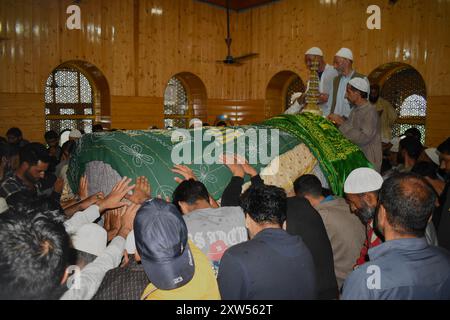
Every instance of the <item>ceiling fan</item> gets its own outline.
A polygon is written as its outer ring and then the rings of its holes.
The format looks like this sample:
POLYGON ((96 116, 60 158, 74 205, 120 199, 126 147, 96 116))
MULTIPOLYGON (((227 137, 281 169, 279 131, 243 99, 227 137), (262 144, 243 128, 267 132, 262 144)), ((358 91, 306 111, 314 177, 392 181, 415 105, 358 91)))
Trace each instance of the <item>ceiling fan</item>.
POLYGON ((227 19, 227 37, 225 41, 227 45, 227 55, 225 59, 223 60, 218 60, 215 62, 219 63, 223 63, 227 65, 242 65, 242 61, 250 59, 258 56, 260 54, 256 53, 251 53, 236 57, 233 57, 231 53, 231 47, 232 39, 230 35, 230 9, 229 0, 226 1, 227 19))

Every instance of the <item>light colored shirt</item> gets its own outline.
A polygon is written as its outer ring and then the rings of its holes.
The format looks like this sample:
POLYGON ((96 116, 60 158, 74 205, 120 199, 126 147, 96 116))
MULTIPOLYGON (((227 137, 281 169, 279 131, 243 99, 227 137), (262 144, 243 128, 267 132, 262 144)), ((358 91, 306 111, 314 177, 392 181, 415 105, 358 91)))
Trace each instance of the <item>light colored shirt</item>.
POLYGON ((339 288, 341 287, 349 273, 353 270, 353 266, 355 261, 358 257, 362 246, 365 240, 365 228, 357 216, 351 213, 349 206, 343 198, 337 197, 329 201, 324 201, 319 204, 315 208, 320 215, 324 224, 332 247, 335 273, 339 288))
POLYGON ((240 207, 220 207, 218 208, 209 208, 196 210, 184 215, 183 216, 187 226, 189 239, 194 242, 197 247, 206 255, 212 264, 216 273, 218 272, 220 261, 224 253, 229 247, 248 240, 248 236, 245 224, 245 215, 240 207))
POLYGON ((381 117, 381 134, 382 142, 389 143, 392 139, 392 127, 395 122, 397 118, 397 114, 394 108, 391 103, 384 99, 379 97, 375 105, 377 112, 381 112, 380 119, 381 117))
POLYGON ((382 149, 381 144, 380 119, 373 105, 368 102, 364 105, 353 108, 348 118, 339 128, 342 134, 348 139, 360 147, 367 159, 373 164, 376 171, 380 172, 382 160, 382 149))
MULTIPOLYGON (((325 117, 329 114, 330 108, 329 102, 331 101, 331 95, 333 87, 333 80, 338 74, 336 70, 333 66, 326 64, 323 72, 320 78, 319 87, 319 93, 329 94, 329 98, 327 102, 319 105, 323 112, 325 117)), ((305 104, 299 104, 297 100, 283 113, 285 114, 298 114, 303 108, 305 104)), ((307 87, 305 92, 308 92, 310 84, 309 80, 307 83, 307 87)))
POLYGON ((125 249, 125 244, 126 240, 120 236, 116 236, 110 243, 103 253, 98 256, 95 260, 84 267, 79 274, 80 278, 79 287, 73 286, 67 291, 63 295, 59 300, 90 300, 95 295, 103 280, 107 271, 108 271, 119 266, 125 249))
POLYGON ((325 117, 329 115, 330 110, 331 106, 332 95, 333 85, 333 81, 336 76, 338 76, 338 73, 334 67, 330 65, 326 64, 325 68, 321 76, 319 85, 319 89, 320 93, 328 94, 329 96, 328 101, 324 103, 319 105, 322 110, 325 117))
POLYGON ((74 234, 80 228, 84 225, 90 223, 94 222, 96 219, 100 217, 99 207, 96 205, 92 205, 83 211, 76 212, 71 218, 64 222, 64 225, 67 233, 70 235, 74 234))
MULTIPOLYGON (((341 116, 348 117, 352 109, 347 99, 345 98, 347 86, 352 77, 355 72, 354 69, 351 73, 346 76, 342 75, 339 83, 338 90, 336 98, 336 105, 334 113, 341 116)), ((331 87, 330 92, 330 97, 328 105, 331 106, 333 93, 333 87, 331 87)), ((368 81, 367 77, 364 77, 365 80, 368 81)), ((328 113, 331 111, 328 109, 328 113)), ((326 117, 328 114, 324 114, 326 117)))

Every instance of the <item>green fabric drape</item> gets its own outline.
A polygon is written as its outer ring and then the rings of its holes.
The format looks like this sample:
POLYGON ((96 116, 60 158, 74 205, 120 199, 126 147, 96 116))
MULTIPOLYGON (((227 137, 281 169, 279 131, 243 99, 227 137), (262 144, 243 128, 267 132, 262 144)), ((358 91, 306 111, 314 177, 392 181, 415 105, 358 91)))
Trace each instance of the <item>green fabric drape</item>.
MULTIPOLYGON (((78 181, 84 172, 88 163, 92 161, 100 161, 110 165, 121 177, 126 176, 134 179, 142 175, 147 177, 150 183, 153 196, 161 195, 170 197, 178 184, 174 179, 176 175, 171 170, 174 165, 171 157, 173 148, 179 141, 173 137, 174 130, 154 130, 150 131, 118 131, 87 134, 82 137, 77 144, 77 148, 71 158, 67 175, 70 187, 75 193, 78 189, 78 181)), ((252 130, 258 133, 258 141, 254 143, 245 142, 245 150, 238 154, 244 154, 247 160, 257 155, 257 164, 250 162, 258 172, 266 166, 260 163, 261 154, 265 154, 270 161, 279 154, 273 152, 271 144, 260 143, 260 137, 261 129, 273 130, 273 128, 259 125, 257 126, 244 126, 212 129, 224 138, 215 140, 215 137, 201 143, 203 151, 214 142, 222 146, 224 151, 230 150, 230 144, 234 146, 234 152, 238 152, 237 147, 237 137, 242 137, 236 129, 245 132, 252 130), (227 134, 225 142, 225 130, 235 130, 233 135, 227 134), (258 146, 267 146, 267 152, 263 152, 258 146)), ((201 158, 199 164, 194 163, 198 156, 195 152, 194 139, 196 130, 188 130, 191 137, 190 148, 192 163, 186 163, 194 172, 200 181, 204 183, 210 193, 215 199, 219 199, 231 178, 230 170, 224 165, 215 163, 207 164, 201 158)), ((301 143, 297 138, 288 133, 279 131, 279 153, 283 154, 301 143)), ((204 135, 205 131, 211 129, 207 127, 196 131, 204 135)))
POLYGON ((346 178, 351 171, 360 167, 368 167, 373 168, 373 166, 367 159, 359 147, 344 137, 336 127, 328 120, 320 116, 307 112, 297 115, 280 115, 263 122, 263 124, 271 126, 290 133, 306 144, 317 159, 324 174, 327 178, 332 191, 336 194, 342 196, 343 194, 343 186, 346 178))

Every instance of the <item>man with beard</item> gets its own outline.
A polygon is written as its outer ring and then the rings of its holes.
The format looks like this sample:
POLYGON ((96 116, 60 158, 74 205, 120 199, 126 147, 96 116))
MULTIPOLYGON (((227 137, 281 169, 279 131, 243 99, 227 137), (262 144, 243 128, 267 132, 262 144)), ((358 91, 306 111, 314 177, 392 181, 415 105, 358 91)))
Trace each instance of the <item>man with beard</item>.
MULTIPOLYGON (((333 81, 336 76, 338 76, 337 70, 332 66, 326 63, 324 59, 322 50, 317 47, 312 47, 305 52, 305 65, 310 71, 314 61, 318 62, 319 90, 320 94, 318 98, 319 99, 318 103, 323 112, 324 116, 327 116, 330 112, 330 108, 328 104, 329 98, 329 94, 332 89, 333 81)), ((307 94, 296 93, 291 96, 291 107, 284 112, 286 114, 295 114, 300 112, 304 106, 306 97, 307 94)), ((309 80, 308 82, 306 92, 308 92, 310 85, 309 80)))
POLYGON ((353 107, 348 119, 335 113, 329 114, 328 119, 334 123, 345 137, 360 147, 369 161, 374 165, 375 169, 379 172, 381 168, 382 158, 380 124, 380 120, 374 106, 368 102, 368 97, 369 85, 367 80, 362 78, 353 78, 348 82, 346 93, 346 98, 353 107))
MULTIPOLYGON (((383 179, 379 173, 372 169, 368 168, 359 168, 352 171, 348 176, 344 184, 344 190, 346 199, 349 204, 351 212, 358 216, 362 222, 366 227, 366 239, 360 253, 360 256, 356 262, 355 268, 363 264, 369 260, 368 250, 381 244, 384 240, 382 235, 376 231, 376 227, 377 223, 375 214, 378 201, 378 195, 383 183, 383 179)), ((430 220, 425 229, 425 238, 429 245, 438 245, 436 231, 433 224, 430 220)))
MULTIPOLYGON (((28 196, 30 200, 39 196, 42 196, 42 190, 40 190, 39 184, 40 180, 44 178, 50 162, 50 158, 45 146, 39 143, 29 143, 20 149, 19 154, 20 163, 13 176, 6 179, 0 184, 0 197, 4 197, 9 206, 13 206, 16 204, 9 198, 19 192, 20 192, 28 196)), ((50 196, 53 200, 59 201, 59 194, 62 190, 62 185, 59 181, 57 186, 55 183, 55 188, 53 192, 50 196)))
POLYGON ((333 65, 339 75, 333 79, 333 83, 328 102, 328 106, 330 106, 330 111, 327 113, 333 113, 346 118, 349 117, 351 110, 351 106, 350 101, 346 97, 347 85, 351 79, 358 78, 364 79, 367 83, 367 89, 364 93, 369 94, 369 82, 366 76, 357 72, 353 68, 353 54, 351 50, 347 48, 341 48, 335 55, 333 65))
POLYGON ((370 87, 370 91, 369 100, 375 107, 380 117, 381 123, 381 138, 383 143, 389 143, 392 139, 392 127, 397 118, 397 114, 391 103, 381 97, 380 96, 380 88, 378 84, 372 84, 370 87))
POLYGON ((403 173, 391 177, 384 182, 379 194, 379 202, 376 214, 377 230, 385 237, 385 242, 376 247, 369 250, 370 261, 351 273, 344 285, 342 298, 345 300, 362 299, 374 300, 427 299, 446 300, 450 299, 450 253, 438 247, 429 245, 425 238, 425 231, 436 201, 436 196, 430 185, 420 176, 410 173, 403 173))
POLYGON ((344 190, 351 212, 357 216, 366 227, 366 239, 360 253, 360 257, 357 259, 355 267, 363 264, 368 261, 368 250, 382 243, 382 241, 374 231, 373 221, 378 200, 378 193, 383 183, 383 179, 379 173, 372 169, 368 168, 359 168, 352 171, 348 176, 344 184, 344 190))

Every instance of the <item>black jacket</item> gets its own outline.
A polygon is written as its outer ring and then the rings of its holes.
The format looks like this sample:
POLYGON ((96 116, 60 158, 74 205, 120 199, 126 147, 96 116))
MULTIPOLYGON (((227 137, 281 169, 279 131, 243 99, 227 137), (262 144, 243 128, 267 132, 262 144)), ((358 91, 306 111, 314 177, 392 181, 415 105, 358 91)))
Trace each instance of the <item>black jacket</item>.
MULTIPOLYGON (((319 214, 309 203, 306 199, 297 197, 288 198, 287 207, 287 232, 292 235, 299 235, 310 251, 315 265, 317 281, 318 299, 334 299, 338 298, 338 290, 336 277, 334 271, 334 264, 332 248, 324 225, 322 219, 319 214)), ((230 182, 223 192, 221 206, 236 206, 240 205, 239 197, 241 193, 244 179, 239 177, 232 177, 230 182)), ((257 175, 251 179, 252 185, 263 184, 263 180, 257 175)))

